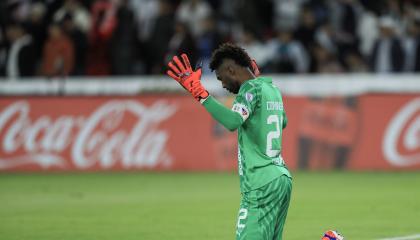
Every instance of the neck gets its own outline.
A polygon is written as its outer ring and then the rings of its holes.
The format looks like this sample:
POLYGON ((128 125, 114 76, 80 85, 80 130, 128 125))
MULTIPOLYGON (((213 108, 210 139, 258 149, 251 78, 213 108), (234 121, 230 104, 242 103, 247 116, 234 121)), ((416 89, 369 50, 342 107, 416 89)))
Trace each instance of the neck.
POLYGON ((243 83, 249 80, 256 78, 256 77, 249 68, 244 68, 242 72, 241 70, 240 79, 241 83, 243 83))

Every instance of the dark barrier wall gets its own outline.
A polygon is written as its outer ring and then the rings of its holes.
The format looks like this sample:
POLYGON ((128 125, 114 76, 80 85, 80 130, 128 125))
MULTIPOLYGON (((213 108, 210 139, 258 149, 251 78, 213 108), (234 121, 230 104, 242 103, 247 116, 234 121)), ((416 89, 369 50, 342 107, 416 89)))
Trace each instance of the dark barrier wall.
MULTIPOLYGON (((228 170, 235 169, 237 149, 235 133, 230 133, 210 118, 202 107, 188 96, 170 95, 165 94, 134 97, 3 97, 0 102, 0 171, 91 171, 114 170, 228 170)), ((419 95, 379 94, 368 94, 354 97, 331 97, 325 98, 285 97, 284 101, 289 123, 284 131, 283 156, 291 169, 324 169, 395 170, 420 169, 420 99, 419 95)), ((223 100, 228 106, 232 100, 228 98, 223 100)))

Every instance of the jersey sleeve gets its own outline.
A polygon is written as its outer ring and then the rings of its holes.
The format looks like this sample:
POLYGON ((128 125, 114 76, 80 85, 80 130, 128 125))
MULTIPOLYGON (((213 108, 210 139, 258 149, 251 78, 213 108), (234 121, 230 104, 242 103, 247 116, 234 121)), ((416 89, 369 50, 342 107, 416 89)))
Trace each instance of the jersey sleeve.
POLYGON ((244 86, 242 86, 238 94, 235 99, 231 110, 239 114, 244 122, 248 119, 251 114, 253 114, 253 113, 257 106, 259 97, 258 93, 257 88, 252 82, 246 82, 244 86))
POLYGON ((282 112, 283 116, 283 120, 284 118, 282 128, 285 129, 287 125, 288 121, 287 116, 285 111, 282 112))
POLYGON ((211 115, 217 121, 230 131, 234 131, 242 125, 254 111, 258 103, 258 97, 256 87, 252 83, 244 83, 234 101, 234 103, 231 109, 226 107, 210 95, 202 104, 211 115))
POLYGON ((215 120, 221 124, 226 128, 231 131, 237 130, 236 129, 240 126, 241 126, 243 122, 243 120, 239 114, 226 107, 210 95, 202 104, 205 108, 215 120))

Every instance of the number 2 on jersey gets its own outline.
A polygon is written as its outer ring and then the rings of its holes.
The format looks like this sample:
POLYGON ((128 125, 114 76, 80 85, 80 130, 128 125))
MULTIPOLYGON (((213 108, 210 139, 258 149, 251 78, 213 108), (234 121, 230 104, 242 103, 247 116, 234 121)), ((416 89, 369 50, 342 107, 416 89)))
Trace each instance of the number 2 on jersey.
POLYGON ((279 155, 280 151, 280 145, 278 146, 273 146, 273 140, 280 140, 277 142, 280 142, 281 132, 282 132, 282 128, 280 128, 280 123, 283 124, 283 117, 281 114, 280 116, 276 115, 269 115, 267 119, 267 124, 272 125, 270 124, 275 124, 275 131, 272 131, 268 132, 267 137, 266 151, 266 155, 269 157, 275 157, 279 155), (279 149, 273 149, 273 147, 277 147, 279 149))

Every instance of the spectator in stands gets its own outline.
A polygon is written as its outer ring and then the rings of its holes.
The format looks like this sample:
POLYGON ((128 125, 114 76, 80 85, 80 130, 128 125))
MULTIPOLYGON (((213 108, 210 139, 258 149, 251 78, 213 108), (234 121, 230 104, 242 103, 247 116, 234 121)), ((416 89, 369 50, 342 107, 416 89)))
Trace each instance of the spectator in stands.
POLYGON ((315 21, 318 25, 326 22, 329 21, 331 13, 329 6, 330 2, 332 1, 324 0, 309 0, 304 3, 303 8, 311 11, 315 19, 315 21))
POLYGON ((307 0, 277 0, 275 1, 274 2, 274 15, 275 29, 285 29, 292 30, 296 29, 299 23, 300 12, 303 5, 307 0))
MULTIPOLYGON (((0 41, 0 74, 7 75, 7 60, 18 58, 8 58, 9 41, 5 41, 6 35, 5 26, 12 21, 21 24, 32 38, 32 46, 44 46, 48 30, 48 22, 60 22, 73 43, 75 51, 75 65, 71 75, 91 75, 162 74, 165 69, 167 55, 186 47, 179 40, 180 32, 174 33, 175 23, 179 21, 186 23, 191 32, 192 39, 182 38, 187 42, 195 42, 197 56, 206 66, 212 50, 223 41, 232 41, 240 44, 252 52, 255 57, 265 71, 294 73, 323 71, 330 72, 348 71, 353 72, 364 72, 367 64, 371 72, 407 72, 420 71, 419 27, 413 23, 415 19, 420 19, 420 2, 411 0, 404 1, 396 0, 264 0, 258 1, 250 0, 230 1, 208 0, 62 0, 9 0, 0 2, 0 27, 3 31, 0 41), (269 61, 265 64, 265 48, 272 50, 274 45, 275 50, 270 54, 269 61), (328 67, 320 66, 318 62, 326 62, 328 67), (389 16, 387 20, 377 17, 382 15, 389 16), (273 41, 269 41, 273 36, 277 36, 273 41), (276 34, 280 28, 282 34, 276 34)), ((36 47, 32 61, 35 68, 30 75, 39 74, 42 67, 42 47, 36 47)), ((26 52, 27 45, 21 51, 26 52)), ((203 68, 203 74, 209 69, 203 68)))
POLYGON ((315 40, 315 35, 317 28, 317 23, 314 14, 310 8, 306 7, 302 9, 299 25, 294 34, 294 36, 297 40, 301 42, 307 51, 309 51, 315 40))
POLYGON ((330 52, 329 50, 318 44, 314 44, 316 45, 313 48, 314 59, 315 65, 315 72, 322 73, 340 73, 344 71, 344 69, 338 60, 335 54, 330 52))
POLYGON ((68 76, 72 72, 74 65, 74 52, 73 45, 71 41, 66 35, 60 25, 56 23, 54 23, 49 26, 49 33, 47 41, 44 46, 43 63, 43 67, 42 72, 44 76, 51 77, 61 77, 68 76))
POLYGON ((138 29, 137 31, 139 35, 139 39, 143 42, 147 41, 149 39, 154 22, 158 14, 159 6, 159 1, 155 0, 130 0, 130 4, 131 8, 134 12, 136 19, 138 29))
POLYGON ((202 0, 183 0, 179 6, 176 12, 176 16, 177 20, 186 23, 191 30, 193 37, 197 37, 202 34, 203 29, 201 28, 200 23, 206 18, 211 15, 212 11, 211 7, 206 1, 202 0))
POLYGON ((34 76, 36 67, 34 59, 36 59, 36 53, 35 48, 32 37, 28 34, 26 32, 22 25, 18 23, 12 23, 6 27, 6 35, 9 43, 7 51, 7 57, 6 59, 5 74, 7 78, 14 79, 21 77, 29 77, 34 76))
POLYGON ((129 0, 129 8, 133 11, 135 19, 134 19, 136 27, 135 33, 137 34, 136 39, 137 44, 135 54, 135 61, 133 69, 134 74, 145 74, 151 72, 151 64, 147 63, 150 61, 147 54, 151 52, 147 49, 149 48, 149 41, 159 10, 159 6, 160 4, 158 0, 129 0))
POLYGON ((116 26, 117 21, 116 16, 116 12, 117 8, 116 4, 110 1, 106 0, 98 0, 93 3, 91 15, 92 21, 92 26, 88 38, 89 46, 87 54, 87 61, 86 70, 88 75, 108 75, 111 73, 110 52, 110 40, 112 36, 116 26))
POLYGON ((245 29, 243 32, 242 37, 239 43, 248 53, 253 59, 255 59, 259 66, 262 71, 264 71, 269 61, 272 56, 267 46, 257 39, 257 37, 255 33, 248 29, 245 29))
POLYGON ((386 1, 388 0, 374 0, 376 1, 368 0, 359 0, 360 2, 367 11, 372 13, 376 15, 380 15, 385 13, 386 7, 386 1))
MULTIPOLYGON (((244 0, 242 1, 235 1, 235 9, 234 9, 236 24, 253 32, 260 36, 264 34, 264 30, 261 14, 260 16, 259 8, 265 1, 244 0)), ((264 14, 268 15, 271 13, 267 12, 264 14)), ((240 33, 240 28, 239 31, 240 33)))
POLYGON ((130 8, 128 4, 128 0, 122 0, 118 8, 116 16, 117 19, 117 23, 111 39, 110 45, 111 63, 112 75, 129 75, 133 74, 134 70, 136 54, 138 49, 137 46, 137 28, 133 12, 130 8))
POLYGON ((42 47, 46 39, 47 32, 46 29, 48 25, 45 17, 46 11, 46 6, 42 3, 38 2, 31 5, 31 10, 28 19, 24 23, 25 28, 31 36, 33 40, 33 45, 38 47, 35 47, 35 55, 34 64, 36 65, 36 69, 39 69, 40 67, 42 55, 42 47))
POLYGON ((379 23, 380 25, 380 36, 375 43, 371 57, 370 64, 373 71, 377 73, 382 73, 399 72, 403 71, 404 65, 404 51, 401 42, 397 37, 396 32, 395 34, 396 23, 391 17, 387 16, 381 18, 379 23))
POLYGON ((91 25, 91 21, 89 12, 87 11, 79 1, 80 0, 66 0, 63 5, 54 15, 54 21, 59 22, 63 20, 65 16, 70 14, 72 16, 75 26, 80 30, 85 33, 88 33, 90 29, 91 25))
POLYGON ((3 77, 5 74, 6 57, 7 51, 7 42, 5 34, 5 25, 4 27, 5 19, 4 21, 5 16, 3 15, 5 11, 5 3, 4 3, 0 1, 0 77, 3 77))
MULTIPOLYGON (((386 8, 383 14, 385 14, 395 19, 402 19, 403 15, 403 11, 402 7, 403 5, 400 0, 386 0, 385 2, 385 6, 386 8)), ((411 1, 406 1, 409 2, 411 1)))
MULTIPOLYGON (((4 25, 8 20, 9 15, 7 15, 11 12, 8 9, 8 2, 6 1, 0 1, 0 27, 1 31, 4 31, 4 25)), ((0 42, 2 39, 3 38, 0 38, 0 42)))
POLYGON ((6 57, 7 55, 7 46, 5 37, 3 31, 1 24, 0 26, 0 76, 5 76, 6 57))
POLYGON ((365 62, 362 56, 359 52, 355 51, 351 52, 348 52, 346 55, 344 60, 346 68, 345 68, 347 72, 356 73, 367 73, 369 70, 369 68, 365 62))
POLYGON ((336 53, 338 52, 336 40, 336 36, 331 24, 327 22, 319 27, 316 33, 315 37, 316 43, 321 45, 330 52, 336 53))
POLYGON ((363 12, 359 20, 359 24, 357 33, 358 37, 360 40, 358 46, 358 48, 363 55, 363 56, 368 57, 369 57, 372 52, 372 50, 376 40, 379 36, 378 22, 378 18, 373 12, 369 11, 364 11, 366 12, 363 12))
POLYGON ((86 71, 86 53, 88 50, 88 44, 87 35, 82 31, 76 27, 71 14, 67 14, 64 18, 62 23, 63 29, 72 42, 74 49, 74 66, 73 71, 69 75, 80 76, 85 75, 86 71))
POLYGON ((337 52, 337 56, 342 60, 347 53, 352 51, 358 47, 358 40, 356 32, 358 25, 358 21, 360 17, 362 12, 361 7, 358 1, 354 0, 340 0, 331 2, 332 7, 331 16, 331 22, 333 29, 337 46, 339 51, 337 52))
POLYGON ((196 44, 189 29, 187 24, 182 22, 175 22, 175 29, 174 33, 169 42, 168 50, 166 54, 164 62, 170 62, 175 55, 179 56, 183 53, 188 53, 189 58, 192 66, 195 66, 197 61, 197 51, 196 44))
POLYGON ((227 36, 228 35, 232 32, 233 24, 236 15, 235 12, 235 3, 238 1, 220 1, 220 4, 217 13, 213 14, 215 17, 217 14, 217 23, 218 29, 220 33, 227 36))
POLYGON ((408 24, 407 33, 405 37, 403 39, 403 45, 405 53, 404 70, 406 72, 419 72, 420 70, 420 19, 418 20, 413 20, 408 24))
POLYGON ((271 54, 268 68, 270 72, 289 73, 304 73, 308 72, 309 68, 309 57, 305 49, 300 42, 297 41, 292 38, 292 32, 287 30, 282 30, 284 31, 279 31, 276 38, 270 41, 268 47, 271 54))
POLYGON ((147 68, 147 72, 154 74, 159 74, 163 73, 166 69, 166 65, 165 58, 167 50, 169 46, 170 39, 172 38, 174 31, 174 26, 175 18, 173 6, 170 0, 159 0, 159 11, 147 45, 147 50, 148 50, 146 58, 147 59, 146 63, 148 64, 147 68))
POLYGON ((198 54, 198 58, 203 64, 203 74, 207 74, 211 72, 209 65, 213 50, 217 48, 223 41, 223 37, 219 31, 216 25, 216 20, 213 16, 209 16, 201 21, 201 26, 203 30, 201 35, 197 38, 196 42, 198 54))
POLYGON ((10 0, 8 1, 3 1, 1 2, 6 2, 7 10, 6 14, 7 14, 6 20, 9 22, 16 22, 21 23, 25 21, 28 16, 30 12, 31 6, 31 1, 27 0, 10 0))

